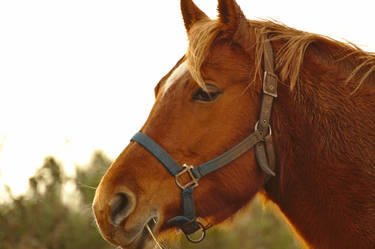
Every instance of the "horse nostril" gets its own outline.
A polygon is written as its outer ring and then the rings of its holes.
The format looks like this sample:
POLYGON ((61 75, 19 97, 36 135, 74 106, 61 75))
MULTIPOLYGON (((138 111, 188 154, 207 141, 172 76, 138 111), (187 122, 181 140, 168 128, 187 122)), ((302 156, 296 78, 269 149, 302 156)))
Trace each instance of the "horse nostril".
POLYGON ((133 211, 134 203, 133 199, 128 195, 124 193, 119 193, 115 195, 115 196, 110 202, 110 217, 111 223, 115 226, 117 226, 133 211))

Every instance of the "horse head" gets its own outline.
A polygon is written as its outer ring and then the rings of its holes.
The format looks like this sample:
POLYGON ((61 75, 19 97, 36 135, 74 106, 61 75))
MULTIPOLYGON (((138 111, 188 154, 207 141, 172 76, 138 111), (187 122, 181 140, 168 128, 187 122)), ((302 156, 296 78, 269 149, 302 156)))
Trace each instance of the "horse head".
MULTIPOLYGON (((219 19, 211 20, 191 0, 181 0, 182 13, 189 40, 189 48, 186 54, 176 65, 157 85, 155 89, 156 101, 148 118, 141 131, 163 148, 179 165, 199 165, 221 154, 234 146, 254 131, 254 126, 258 119, 261 97, 260 91, 261 87, 259 78, 255 73, 256 66, 253 40, 248 21, 235 1, 219 1, 218 5, 219 19)), ((98 225, 104 237, 114 244, 127 248, 141 248, 149 244, 150 238, 146 229, 147 224, 157 234, 164 234, 175 227, 166 221, 183 213, 181 190, 176 184, 175 180, 157 158, 139 143, 132 141, 118 157, 103 177, 97 190, 93 206, 98 225)), ((261 188, 266 179, 266 174, 257 166, 253 150, 249 150, 227 166, 201 179, 198 186, 194 191, 194 201, 196 216, 207 224, 214 225, 223 221, 245 206, 261 188)), ((187 174, 180 177, 182 182, 190 180, 187 174)))

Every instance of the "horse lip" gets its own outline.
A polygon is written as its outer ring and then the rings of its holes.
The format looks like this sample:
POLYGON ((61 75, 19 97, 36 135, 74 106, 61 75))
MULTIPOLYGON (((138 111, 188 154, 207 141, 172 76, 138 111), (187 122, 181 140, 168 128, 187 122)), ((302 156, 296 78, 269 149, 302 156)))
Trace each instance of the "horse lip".
POLYGON ((129 236, 129 233, 128 233, 123 230, 117 230, 114 235, 115 235, 113 239, 117 242, 120 247, 124 249, 140 249, 144 248, 146 243, 148 239, 152 238, 146 226, 148 225, 151 231, 154 232, 156 229, 157 224, 158 220, 158 216, 152 216, 138 229, 137 230, 138 232, 133 236, 129 236), (130 241, 123 238, 128 238, 131 237, 130 241))

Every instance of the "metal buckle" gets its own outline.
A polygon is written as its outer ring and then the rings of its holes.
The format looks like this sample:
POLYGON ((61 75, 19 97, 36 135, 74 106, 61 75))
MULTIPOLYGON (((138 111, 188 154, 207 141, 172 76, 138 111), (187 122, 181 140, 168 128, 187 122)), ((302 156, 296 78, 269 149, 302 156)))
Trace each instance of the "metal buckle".
MULTIPOLYGON (((265 137, 268 136, 272 136, 272 129, 270 124, 268 124, 268 134, 261 134, 265 137)), ((255 129, 254 127, 255 131, 257 131, 259 130, 259 121, 257 121, 256 125, 255 123, 255 129)))
POLYGON ((271 97, 277 98, 277 83, 278 79, 277 75, 267 71, 264 71, 263 88, 263 92, 268 95, 273 96, 271 97), (268 82, 268 78, 269 77, 274 80, 268 82))
POLYGON ((175 175, 175 181, 177 185, 178 186, 183 190, 190 187, 194 188, 198 186, 198 179, 196 178, 191 170, 193 169, 193 166, 187 165, 188 164, 183 164, 182 168, 183 168, 179 173, 175 175), (181 176, 186 173, 187 172, 191 180, 188 183, 184 184, 180 183, 179 178, 181 176))

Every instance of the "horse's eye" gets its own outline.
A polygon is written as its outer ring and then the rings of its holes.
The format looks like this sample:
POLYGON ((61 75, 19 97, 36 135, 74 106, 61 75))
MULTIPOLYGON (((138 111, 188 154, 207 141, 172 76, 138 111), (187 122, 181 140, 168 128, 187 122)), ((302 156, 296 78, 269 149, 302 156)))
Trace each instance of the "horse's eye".
POLYGON ((211 102, 217 99, 217 98, 222 92, 215 86, 211 84, 206 84, 206 89, 200 88, 193 94, 192 99, 196 101, 209 102, 211 102))

